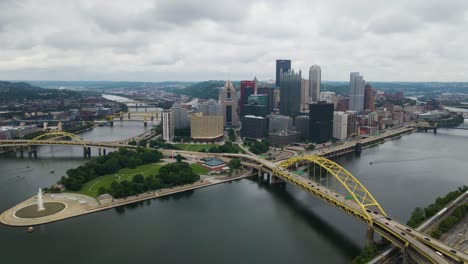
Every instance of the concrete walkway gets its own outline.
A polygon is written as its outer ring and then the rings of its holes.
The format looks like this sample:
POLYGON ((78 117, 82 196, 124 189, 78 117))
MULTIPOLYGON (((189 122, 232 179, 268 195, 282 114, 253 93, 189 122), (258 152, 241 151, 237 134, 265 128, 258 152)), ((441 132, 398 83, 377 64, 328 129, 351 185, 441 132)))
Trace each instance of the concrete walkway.
POLYGON ((185 185, 172 188, 144 193, 137 196, 133 196, 120 199, 115 199, 109 203, 101 205, 96 199, 85 195, 71 193, 47 194, 43 196, 44 203, 49 202, 59 202, 66 205, 65 209, 55 214, 47 216, 35 218, 20 218, 15 216, 15 212, 24 207, 37 204, 37 200, 36 195, 0 214, 0 223, 11 226, 31 226, 53 222, 100 211, 105 210, 124 205, 169 195, 190 190, 198 189, 243 178, 253 176, 249 171, 238 175, 228 176, 208 176, 204 177, 199 181, 189 185, 185 185))

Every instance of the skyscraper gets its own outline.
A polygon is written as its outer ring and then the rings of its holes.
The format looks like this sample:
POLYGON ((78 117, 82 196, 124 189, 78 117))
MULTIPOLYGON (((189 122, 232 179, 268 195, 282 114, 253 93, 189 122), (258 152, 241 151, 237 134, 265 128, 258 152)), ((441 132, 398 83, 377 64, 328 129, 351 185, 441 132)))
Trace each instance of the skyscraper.
POLYGON ((309 80, 307 79, 302 79, 301 82, 301 103, 300 110, 303 111, 307 110, 308 108, 308 104, 310 103, 309 86, 309 80))
POLYGON ((312 65, 309 70, 309 91, 310 103, 317 103, 319 100, 320 95, 321 75, 321 70, 320 66, 316 65, 312 65))
POLYGON ((370 84, 366 84, 365 87, 364 105, 364 109, 367 110, 374 111, 375 109, 375 91, 370 84))
POLYGON ((318 143, 323 143, 328 141, 331 139, 333 132, 333 118, 334 108, 333 104, 321 102, 320 101, 317 103, 309 105, 309 123, 310 127, 309 132, 309 137, 311 141, 318 143))
POLYGON ((220 89, 219 94, 219 101, 222 107, 223 114, 224 118, 224 126, 238 126, 238 120, 237 107, 238 103, 236 91, 231 81, 227 81, 224 87, 220 89))
POLYGON ((291 70, 291 60, 276 60, 276 87, 280 87, 280 75, 281 71, 283 72, 287 72, 291 70))
POLYGON ((268 98, 267 112, 269 115, 272 111, 274 107, 274 88, 266 87, 268 86, 264 86, 262 87, 258 87, 258 94, 261 95, 266 95, 268 98))
POLYGON ((363 112, 364 106, 365 80, 364 82, 363 76, 362 76, 357 72, 351 72, 350 75, 349 101, 349 105, 348 109, 352 111, 356 111, 358 114, 362 112, 363 112))
POLYGON ((174 136, 175 120, 174 115, 174 110, 172 109, 168 109, 170 110, 164 110, 162 113, 163 139, 167 141, 172 141, 172 140, 174 136))
POLYGON ((346 113, 342 112, 334 112, 333 127, 333 137, 337 139, 342 140, 347 138, 347 137, 348 115, 346 113))
POLYGON ((293 69, 292 71, 282 72, 280 76, 281 81, 280 84, 280 114, 289 116, 293 117, 297 115, 300 111, 301 95, 301 83, 302 79, 300 70, 299 73, 295 73, 293 69))
POLYGON ((240 84, 240 95, 239 106, 241 109, 242 112, 242 107, 243 105, 248 103, 248 97, 253 94, 255 94, 255 85, 256 85, 255 81, 246 80, 242 80, 240 84))

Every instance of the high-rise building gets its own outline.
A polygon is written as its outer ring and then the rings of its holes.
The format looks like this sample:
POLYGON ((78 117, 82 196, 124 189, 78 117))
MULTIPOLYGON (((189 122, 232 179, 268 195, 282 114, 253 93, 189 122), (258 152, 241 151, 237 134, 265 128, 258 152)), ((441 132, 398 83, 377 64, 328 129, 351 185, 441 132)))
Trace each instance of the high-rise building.
POLYGON ((223 116, 214 116, 192 115, 191 118, 191 123, 190 127, 191 129, 191 137, 196 140, 211 140, 222 139, 224 135, 224 131, 223 116))
POLYGON ((275 88, 273 92, 273 107, 271 108, 275 109, 279 109, 280 94, 280 90, 279 88, 275 88))
POLYGON ((266 118, 257 116, 248 115, 243 117, 242 116, 241 137, 245 138, 258 139, 262 139, 267 137, 268 135, 268 121, 266 118))
POLYGON ((255 90, 256 83, 255 81, 247 80, 243 80, 240 84, 240 96, 239 105, 242 112, 242 107, 243 105, 248 103, 248 97, 253 94, 255 94, 255 90))
POLYGON ((333 116, 334 108, 333 104, 321 102, 320 101, 317 103, 309 105, 309 122, 310 126, 309 133, 309 139, 314 142, 319 143, 323 143, 328 141, 331 139, 333 132, 333 116))
POLYGON ((268 116, 269 130, 270 132, 279 131, 288 131, 293 130, 293 120, 291 117, 282 115, 270 115, 268 116))
POLYGON ((262 87, 258 87, 257 92, 258 95, 266 95, 268 99, 267 109, 267 113, 269 114, 273 111, 274 105, 274 88, 266 87, 268 86, 264 86, 262 87))
POLYGON ((233 85, 231 81, 227 81, 224 87, 220 89, 219 94, 219 101, 222 107, 223 114, 224 118, 224 126, 238 126, 238 121, 237 106, 238 104, 236 90, 233 85))
POLYGON ((297 115, 300 111, 301 95, 301 84, 302 80, 301 75, 301 71, 295 73, 293 69, 292 71, 282 72, 280 76, 281 81, 280 82, 280 114, 289 116, 293 117, 297 115))
POLYGON ((296 116, 294 122, 295 130, 301 133, 301 138, 308 139, 309 139, 309 132, 310 128, 309 123, 309 116, 296 116))
POLYGON ((175 106, 174 108, 173 106, 174 123, 174 127, 175 129, 182 128, 187 128, 188 126, 188 113, 187 109, 179 107, 180 106, 175 106))
POLYGON ((376 93, 370 84, 366 84, 365 86, 364 107, 365 110, 374 111, 375 109, 375 99, 376 93))
POLYGON ((172 141, 174 134, 175 125, 174 114, 173 109, 168 109, 170 110, 166 110, 162 111, 162 117, 163 135, 163 139, 167 141, 172 141))
POLYGON ((300 110, 303 111, 304 111, 308 109, 308 105, 310 101, 309 90, 309 80, 307 79, 302 79, 301 82, 301 103, 300 110))
POLYGON ((258 105, 267 106, 268 104, 268 96, 263 94, 258 94, 254 95, 250 95, 248 98, 247 103, 253 105, 258 105))
POLYGON ((342 112, 334 112, 333 125, 333 137, 337 139, 342 140, 347 138, 347 130, 348 116, 346 113, 342 112))
POLYGON ((358 135, 359 134, 358 129, 359 128, 357 119, 357 115, 356 111, 346 111, 346 112, 348 115, 348 119, 347 136, 349 137, 353 137, 358 135))
POLYGON ((216 101, 216 100, 211 99, 207 101, 202 103, 199 103, 198 106, 198 111, 204 115, 205 116, 223 116, 223 114, 221 104, 216 101))
POLYGON ((349 110, 355 111, 359 113, 363 112, 364 106, 365 83, 363 76, 362 76, 357 72, 351 72, 350 77, 349 99, 349 110))
POLYGON ((267 108, 267 107, 263 105, 250 104, 246 104, 242 106, 241 117, 243 116, 250 115, 265 117, 268 115, 267 108))
POLYGON ((316 103, 320 100, 319 96, 320 96, 321 76, 321 70, 320 66, 316 65, 312 65, 309 70, 309 91, 310 103, 316 103))
POLYGON ((287 72, 291 70, 291 60, 276 60, 276 87, 280 87, 280 81, 281 77, 280 75, 281 71, 283 72, 287 72))

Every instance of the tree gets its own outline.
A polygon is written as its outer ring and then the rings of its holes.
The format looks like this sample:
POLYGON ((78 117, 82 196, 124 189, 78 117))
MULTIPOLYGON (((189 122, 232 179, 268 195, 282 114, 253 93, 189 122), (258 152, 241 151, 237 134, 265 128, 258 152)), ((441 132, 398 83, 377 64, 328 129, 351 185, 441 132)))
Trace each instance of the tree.
POLYGON ((101 195, 107 193, 108 191, 105 187, 101 186, 98 190, 98 195, 101 195))
POLYGON ((228 165, 231 170, 235 170, 241 168, 241 162, 239 158, 235 158, 231 159, 231 160, 228 165))
POLYGON ((234 142, 236 139, 236 137, 234 129, 230 128, 228 131, 228 136, 230 141, 234 142))
POLYGON ((176 157, 175 156, 177 162, 180 163, 182 161, 183 157, 179 154, 177 154, 176 157))
POLYGON ((132 182, 137 183, 143 183, 144 181, 144 176, 141 174, 137 174, 133 176, 132 181, 132 182))

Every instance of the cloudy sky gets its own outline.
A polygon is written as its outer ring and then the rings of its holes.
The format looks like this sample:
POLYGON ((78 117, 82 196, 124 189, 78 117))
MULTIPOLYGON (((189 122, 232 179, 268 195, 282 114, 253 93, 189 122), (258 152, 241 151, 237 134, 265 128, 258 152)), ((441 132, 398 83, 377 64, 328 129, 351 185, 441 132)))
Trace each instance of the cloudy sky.
POLYGON ((251 79, 255 76, 262 80, 274 79, 275 59, 292 59, 293 67, 307 72, 312 63, 322 66, 322 80, 349 80, 349 71, 359 71, 370 81, 468 81, 468 0, 398 0, 386 1, 364 0, 288 0, 131 0, 55 0, 0 0, 0 80, 107 80, 152 81, 174 80, 185 81, 215 79, 251 79))

